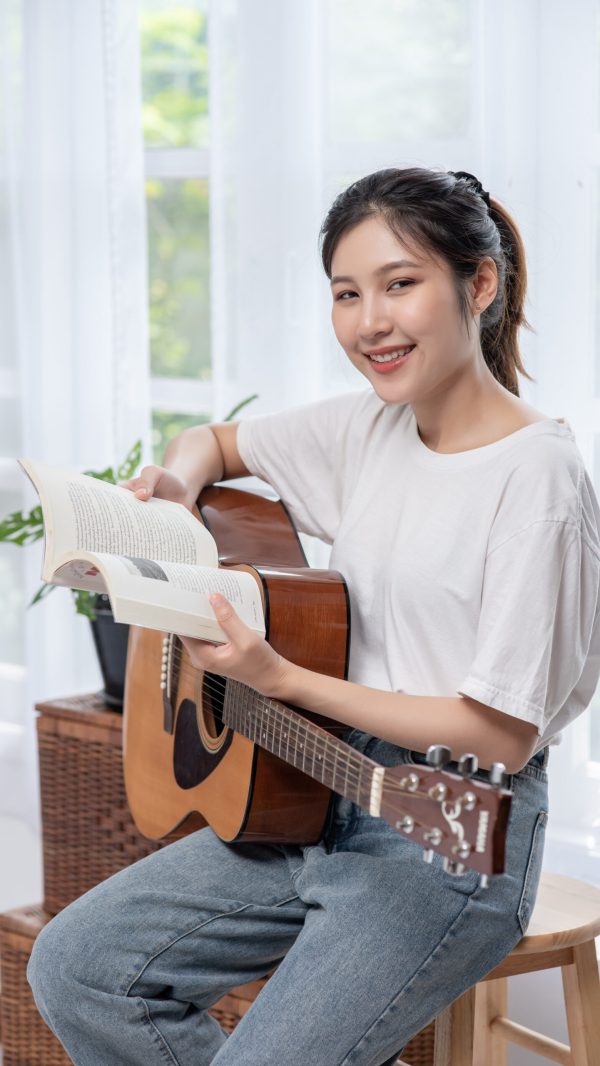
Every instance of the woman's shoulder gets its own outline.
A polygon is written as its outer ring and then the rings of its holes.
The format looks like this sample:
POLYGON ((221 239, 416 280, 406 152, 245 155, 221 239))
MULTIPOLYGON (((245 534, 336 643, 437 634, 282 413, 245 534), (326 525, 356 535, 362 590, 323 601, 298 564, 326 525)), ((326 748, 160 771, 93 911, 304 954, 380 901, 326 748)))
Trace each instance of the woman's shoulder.
POLYGON ((511 430, 515 446, 503 455, 503 483, 495 525, 494 541, 508 529, 517 530, 544 522, 548 531, 553 526, 575 526, 595 551, 600 553, 600 509, 594 487, 570 424, 564 416, 549 416, 538 412, 535 417, 528 417, 511 430))

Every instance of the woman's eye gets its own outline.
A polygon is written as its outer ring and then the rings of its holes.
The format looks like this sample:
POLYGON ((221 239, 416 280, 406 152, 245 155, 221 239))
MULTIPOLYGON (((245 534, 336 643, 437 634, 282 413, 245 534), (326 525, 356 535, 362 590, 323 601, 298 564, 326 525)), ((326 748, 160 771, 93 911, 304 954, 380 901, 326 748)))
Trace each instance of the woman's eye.
POLYGON ((335 300, 338 301, 344 300, 345 298, 350 297, 357 295, 354 291, 344 291, 339 293, 335 296, 335 300))
POLYGON ((395 286, 399 286, 403 287, 408 285, 412 285, 413 281, 410 279, 399 279, 390 284, 390 288, 394 288, 395 286))

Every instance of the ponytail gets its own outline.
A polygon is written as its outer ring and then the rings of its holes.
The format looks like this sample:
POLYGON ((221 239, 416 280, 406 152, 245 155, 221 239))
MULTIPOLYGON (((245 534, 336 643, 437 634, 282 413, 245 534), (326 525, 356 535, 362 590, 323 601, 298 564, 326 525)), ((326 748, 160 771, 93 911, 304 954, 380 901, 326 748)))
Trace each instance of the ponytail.
POLYGON ((505 261, 503 285, 493 302, 482 314, 481 325, 481 347, 486 364, 499 382, 514 395, 519 396, 518 373, 532 381, 533 377, 527 372, 522 363, 519 345, 519 329, 533 330, 524 313, 527 284, 527 270, 524 244, 518 228, 508 211, 497 201, 492 199, 490 205, 490 216, 498 230, 505 261))

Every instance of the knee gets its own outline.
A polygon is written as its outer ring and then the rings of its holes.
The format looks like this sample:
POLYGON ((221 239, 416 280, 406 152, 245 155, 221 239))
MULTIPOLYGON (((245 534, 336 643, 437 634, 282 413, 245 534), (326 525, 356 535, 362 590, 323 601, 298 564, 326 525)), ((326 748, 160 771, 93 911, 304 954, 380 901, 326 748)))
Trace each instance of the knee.
POLYGON ((73 972, 77 949, 76 944, 69 934, 68 908, 48 923, 41 931, 35 941, 27 968, 27 978, 36 1004, 43 1017, 48 1020, 60 1011, 61 1003, 66 1010, 67 1004, 72 998, 69 994, 75 981, 73 972))

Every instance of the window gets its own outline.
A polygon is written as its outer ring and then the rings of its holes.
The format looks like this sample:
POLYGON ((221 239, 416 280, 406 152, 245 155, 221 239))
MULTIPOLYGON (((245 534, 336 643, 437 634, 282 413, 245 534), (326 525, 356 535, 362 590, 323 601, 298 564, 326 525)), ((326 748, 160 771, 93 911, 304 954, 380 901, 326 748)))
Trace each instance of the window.
POLYGON ((169 440, 187 426, 210 420, 213 409, 210 321, 209 160, 208 27, 208 0, 142 0, 140 18, 148 238, 152 424, 154 461, 160 461, 169 440))
MULTIPOLYGON (((469 0, 437 0, 424 6, 411 0, 374 0, 366 6, 362 0, 328 0, 321 9, 324 62, 323 96, 324 118, 324 213, 335 196, 354 180, 381 168, 408 165, 450 165, 450 159, 468 160, 477 154, 480 134, 473 85, 478 73, 475 58, 478 23, 469 0)), ((355 386, 334 338, 329 332, 327 343, 328 375, 338 391, 355 386)))

